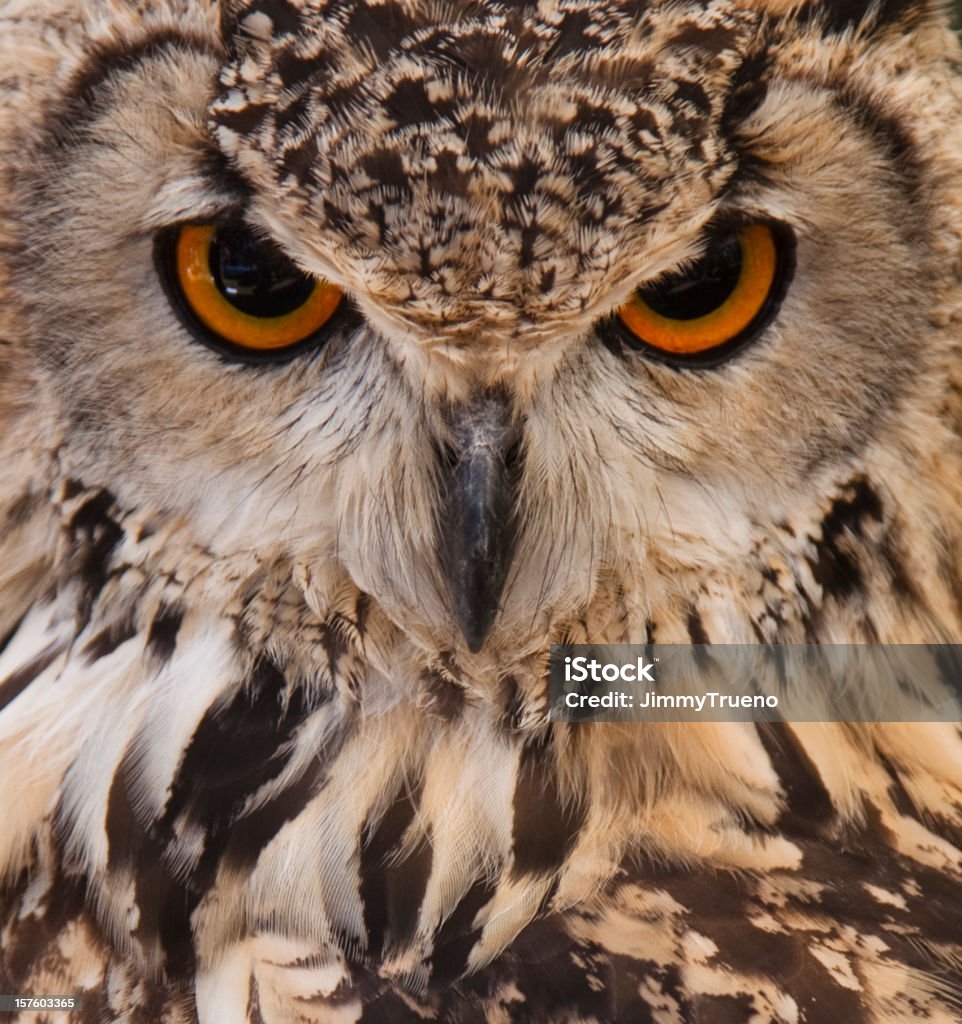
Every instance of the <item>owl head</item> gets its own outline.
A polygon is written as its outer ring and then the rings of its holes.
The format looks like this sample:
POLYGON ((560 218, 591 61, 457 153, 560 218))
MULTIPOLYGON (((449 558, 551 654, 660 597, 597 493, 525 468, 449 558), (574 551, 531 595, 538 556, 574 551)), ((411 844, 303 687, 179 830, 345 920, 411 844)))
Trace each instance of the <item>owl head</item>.
POLYGON ((43 448, 36 475, 98 487, 170 550, 206 552, 232 587, 278 565, 316 613, 326 618, 346 593, 365 595, 394 642, 477 666, 505 666, 559 639, 695 641, 931 639, 958 633, 959 384, 956 366, 962 155, 957 46, 939 11, 913 4, 548 0, 510 5, 489 0, 226 0, 219 6, 169 1, 143 11, 90 4, 59 40, 57 74, 27 54, 17 64, 46 90, 47 104, 11 102, 12 200, 3 215, 9 258, 6 402, 23 412, 15 443, 43 448))

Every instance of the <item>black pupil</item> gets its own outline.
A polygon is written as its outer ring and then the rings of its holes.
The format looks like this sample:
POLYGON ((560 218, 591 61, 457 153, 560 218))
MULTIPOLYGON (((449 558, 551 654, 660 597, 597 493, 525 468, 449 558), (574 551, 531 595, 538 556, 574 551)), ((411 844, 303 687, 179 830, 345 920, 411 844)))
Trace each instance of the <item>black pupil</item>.
POLYGON ((639 290, 640 297, 658 314, 675 320, 693 320, 714 312, 732 294, 740 278, 742 267, 742 250, 737 234, 730 234, 717 241, 698 262, 686 271, 666 278, 654 285, 639 290))
POLYGON ((241 225, 230 225, 217 228, 211 241, 209 257, 210 271, 219 290, 241 312, 258 317, 279 317, 294 311, 308 299, 315 287, 314 280, 300 271, 296 266, 273 246, 253 235, 250 230, 241 225))

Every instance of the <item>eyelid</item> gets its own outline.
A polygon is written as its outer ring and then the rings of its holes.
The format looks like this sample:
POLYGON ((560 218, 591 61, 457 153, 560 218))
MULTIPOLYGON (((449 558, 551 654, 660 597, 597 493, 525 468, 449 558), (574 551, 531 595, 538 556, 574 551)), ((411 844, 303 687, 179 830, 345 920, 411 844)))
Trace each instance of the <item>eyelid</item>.
POLYGON ((211 195, 209 180, 199 178, 196 182, 196 196, 190 193, 191 184, 179 179, 156 195, 144 224, 144 231, 155 236, 165 232, 173 232, 186 225, 218 224, 244 220, 246 205, 241 199, 211 195))
POLYGON ((173 173, 151 198, 150 210, 145 223, 146 230, 155 233, 176 229, 186 224, 225 223, 232 221, 244 221, 254 193, 248 183, 230 167, 219 149, 211 148, 202 153, 183 174, 173 173))

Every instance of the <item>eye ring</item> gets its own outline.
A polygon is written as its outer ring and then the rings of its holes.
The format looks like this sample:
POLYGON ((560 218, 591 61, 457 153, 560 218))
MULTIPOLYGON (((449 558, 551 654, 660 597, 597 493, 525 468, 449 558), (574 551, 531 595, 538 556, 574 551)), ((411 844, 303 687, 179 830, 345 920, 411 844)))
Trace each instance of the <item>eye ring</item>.
POLYGON ((155 243, 155 265, 171 305, 192 334, 211 348, 235 360, 257 362, 286 360, 325 341, 327 331, 347 304, 341 290, 328 281, 308 276, 275 246, 238 220, 219 223, 184 223, 161 232, 155 243))
POLYGON ((703 255, 689 267, 643 287, 615 312, 608 325, 622 345, 676 368, 711 368, 720 365, 755 339, 770 324, 782 302, 795 270, 795 236, 786 225, 775 222, 751 222, 714 231, 703 255))

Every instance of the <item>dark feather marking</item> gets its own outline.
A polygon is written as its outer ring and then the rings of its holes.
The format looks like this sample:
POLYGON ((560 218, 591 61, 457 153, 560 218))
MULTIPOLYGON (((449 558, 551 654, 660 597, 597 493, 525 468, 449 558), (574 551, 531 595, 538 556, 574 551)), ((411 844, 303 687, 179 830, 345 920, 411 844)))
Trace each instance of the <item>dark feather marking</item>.
POLYGON ((882 149, 885 162, 895 171, 895 180, 902 188, 910 205, 906 206, 906 215, 902 229, 928 230, 920 213, 913 219, 911 214, 927 181, 927 175, 913 137, 911 124, 897 118, 874 95, 856 90, 844 74, 838 82, 837 101, 842 104, 860 128, 872 136, 875 143, 882 149))
POLYGON ((127 785, 127 779, 133 769, 134 753, 128 748, 114 774, 108 799, 105 827, 107 842, 107 871, 132 868, 137 860, 145 841, 150 840, 134 812, 127 785))
MULTIPOLYGON (((88 1024, 103 1024, 106 1020, 115 1021, 119 1010, 123 1014, 124 1024, 182 1024, 198 1024, 192 982, 183 976, 174 977, 163 975, 155 977, 136 976, 136 985, 131 994, 132 998, 120 1008, 117 1004, 115 984, 111 975, 119 970, 126 974, 130 967, 129 963, 121 965, 116 957, 107 969, 107 982, 102 989, 105 998, 101 1004, 101 992, 93 993, 90 1000, 85 992, 83 996, 83 1010, 85 1014, 89 1004, 98 1004, 88 1024)), ((87 1024, 85 1016, 81 1024, 87 1024)))
POLYGON ((696 82, 688 81, 676 81, 674 86, 675 90, 675 98, 694 107, 699 116, 706 117, 711 113, 711 102, 704 88, 696 82))
MULTIPOLYGON (((358 980, 363 985, 366 975, 355 967, 345 964, 345 970, 349 977, 340 979, 333 990, 323 995, 314 993, 309 1001, 315 1005, 327 1008, 342 1008, 356 1001, 358 994, 358 980)), ((374 983, 378 985, 384 984, 378 981, 374 983)))
POLYGON ((142 63, 161 56, 170 49, 188 50, 216 57, 216 52, 209 40, 162 28, 131 46, 130 40, 120 40, 113 44, 100 46, 89 53, 82 70, 65 92, 65 99, 46 121, 51 127, 48 136, 48 144, 54 149, 64 148, 78 139, 85 127, 99 116, 104 106, 103 89, 118 76, 134 71, 142 63))
MULTIPOLYGON (((805 1024, 861 1024, 866 1021, 866 1009, 859 994, 838 984, 823 964, 809 952, 810 937, 805 934, 785 934, 761 929, 745 922, 757 908, 750 879, 714 872, 709 881, 704 875, 679 872, 665 887, 676 900, 691 911, 691 927, 709 938, 719 949, 715 959, 738 973, 773 978, 805 1011, 805 1024)), ((853 887, 864 869, 860 865, 836 856, 834 863, 835 879, 847 868, 852 877, 845 884, 853 887)))
POLYGON ((63 647, 53 642, 29 662, 15 671, 0 683, 0 710, 7 706, 35 680, 63 652, 63 647))
POLYGON ((911 574, 906 568, 905 561, 896 542, 896 538, 891 530, 882 539, 877 548, 878 552, 888 569, 894 592, 907 603, 916 603, 920 601, 920 595, 911 574))
POLYGON ((196 729, 182 759, 159 828, 169 835, 179 817, 204 829, 207 844, 191 883, 201 892, 212 883, 221 855, 229 853, 233 865, 250 865, 283 823, 302 809, 313 789, 313 779, 299 781, 245 819, 243 827, 237 824, 247 799, 282 770, 287 760, 284 749, 307 714, 302 689, 296 688, 289 693, 284 675, 264 657, 259 660, 246 684, 210 708, 196 729))
POLYGON ((0 640, 0 656, 6 650, 13 638, 17 633, 25 618, 28 612, 24 612, 16 621, 12 627, 8 631, 0 640))
POLYGON ((738 42, 737 32, 732 28, 717 24, 707 27, 688 20, 670 39, 670 46, 675 47, 690 47, 703 51, 703 54, 718 54, 730 48, 738 42))
POLYGON ((455 680, 449 676, 436 670, 429 669, 422 673, 421 680, 428 697, 428 710, 448 722, 456 721, 463 713, 466 701, 465 689, 455 680))
POLYGON ((218 123, 229 130, 244 134, 250 133, 258 129, 266 116, 273 108, 268 104, 255 104, 251 103, 237 110, 230 110, 219 112, 218 123))
POLYGON ((376 956, 382 952, 388 928, 389 910, 384 874, 385 864, 392 850, 396 849, 416 813, 416 805, 406 789, 402 790, 375 826, 369 822, 365 827, 360 852, 360 895, 363 908, 364 925, 367 932, 367 950, 369 955, 376 956))
POLYGON ((366 633, 371 606, 371 600, 369 595, 362 591, 358 593, 355 604, 355 626, 359 635, 363 638, 364 634, 366 633))
POLYGON ((156 939, 165 953, 168 971, 180 972, 192 970, 193 945, 190 939, 190 915, 214 878, 222 856, 247 867, 286 820, 300 812, 314 790, 314 775, 305 776, 237 826, 246 799, 281 770, 285 761, 282 750, 305 715, 298 692, 287 696, 285 679, 271 663, 262 660, 253 671, 249 684, 207 711, 185 750, 163 815, 153 823, 138 818, 136 790, 137 739, 130 745, 113 779, 107 810, 108 871, 132 872, 140 918, 134 936, 148 947, 156 939), (192 877, 181 883, 165 867, 164 856, 175 842, 174 825, 181 819, 202 829, 206 845, 192 877))
MULTIPOLYGON (((5 930, 8 921, 0 916, 0 928, 4 929, 4 943, 0 957, 0 979, 6 980, 10 986, 6 991, 16 993, 28 993, 27 981, 40 956, 56 946, 60 933, 72 921, 84 915, 84 901, 85 883, 81 877, 66 873, 59 865, 51 882, 50 892, 37 910, 19 917, 14 928, 5 930)), ((1 905, 10 916, 17 913, 33 878, 31 870, 24 870, 16 882, 0 889, 3 899, 1 905)), ((95 923, 88 921, 98 942, 101 938, 95 923)))
MULTIPOLYGON (((108 800, 105 828, 108 844, 108 872, 132 873, 134 884, 134 902, 138 911, 138 924, 131 934, 147 951, 157 942, 164 955, 166 969, 173 974, 191 971, 195 965, 189 918, 197 902, 185 885, 174 880, 163 866, 164 840, 155 831, 150 829, 137 812, 131 790, 137 758, 136 748, 132 746, 125 753, 114 775, 108 800)), ((58 811, 58 828, 62 831, 64 827, 62 815, 58 811)))
POLYGON ((474 999, 495 1001, 506 986, 514 987, 523 995, 523 1002, 512 1003, 507 1020, 536 1024, 572 1020, 598 1021, 606 1023, 655 1024, 651 1011, 641 1000, 638 990, 640 978, 657 970, 652 962, 641 960, 645 951, 640 951, 638 961, 611 954, 592 943, 582 942, 569 936, 561 915, 552 915, 533 922, 522 931, 502 956, 483 972, 468 976, 459 983, 458 990, 469 1004, 474 999), (630 964, 631 980, 628 986, 618 986, 616 979, 630 964), (618 1005, 615 991, 622 992, 628 988, 629 1006, 618 1005))
POLYGON ((809 757, 790 726, 784 722, 756 724, 758 735, 779 778, 787 799, 786 807, 779 818, 778 826, 790 834, 808 834, 835 819, 835 809, 816 766, 809 757))
POLYGON ((743 1024, 758 1019, 751 995, 709 995, 695 994, 691 1000, 691 1020, 698 1023, 713 1024, 743 1024))
POLYGON ((946 553, 940 560, 938 567, 939 575, 948 587, 951 593, 955 610, 957 616, 962 617, 962 547, 945 537, 941 546, 946 553))
POLYGON ((253 10, 265 13, 270 19, 273 25, 273 33, 275 37, 284 34, 298 34, 302 28, 301 14, 297 8, 286 0, 264 0, 264 2, 254 5, 253 10))
POLYGON ((493 898, 497 888, 494 879, 482 878, 475 881, 437 932, 431 959, 431 979, 433 984, 445 985, 458 978, 466 971, 469 954, 481 936, 482 929, 473 925, 478 912, 493 898))
POLYGON ((78 606, 78 615, 81 625, 87 625, 93 604, 108 578, 108 564, 114 550, 124 536, 124 531, 111 513, 115 505, 114 497, 107 491, 102 489, 93 493, 73 514, 67 524, 67 530, 77 548, 78 563, 75 574, 80 580, 83 587, 83 597, 78 606))
POLYGON ((137 632, 132 611, 128 613, 104 628, 86 643, 81 651, 81 655, 88 663, 92 663, 109 655, 124 643, 136 636, 137 632))
POLYGON ((412 18, 400 4, 381 5, 373 9, 365 4, 353 4, 349 9, 349 13, 345 23, 345 30, 355 43, 370 48, 380 63, 394 50, 398 49, 404 39, 419 27, 418 21, 412 18))
MULTIPOLYGON (((292 729, 300 720, 300 707, 283 706, 287 681, 270 661, 260 660, 246 685, 223 697, 209 709, 198 725, 182 758, 161 823, 172 825, 182 813, 199 823, 210 822, 215 803, 222 816, 226 813, 225 803, 232 804, 250 794, 251 768, 257 764, 259 775, 267 762, 278 757, 278 745, 289 738, 292 729)), ((268 770, 254 787, 274 774, 268 770)), ((273 763, 270 768, 281 767, 273 763)))
POLYGON ((299 121, 309 112, 310 102, 310 94, 304 93, 294 98, 286 107, 276 109, 275 120, 276 129, 280 132, 291 127, 292 133, 297 131, 299 121))
POLYGON ((375 180, 388 189, 395 190, 400 194, 410 191, 411 182, 399 152, 388 149, 383 149, 367 153, 362 160, 361 166, 371 178, 375 180))
POLYGON ((845 490, 851 493, 836 498, 821 524, 821 537, 811 538, 816 554, 808 559, 814 578, 822 588, 825 595, 844 599, 861 590, 864 584, 862 571, 855 555, 843 549, 842 543, 846 538, 858 541, 863 537, 866 520, 870 519, 878 522, 882 521, 882 506, 876 492, 863 476, 852 481, 845 490))
POLYGON ((382 982, 378 982, 371 980, 377 987, 373 989, 366 988, 361 1015, 357 1020, 357 1024, 421 1024, 424 1020, 436 1019, 429 1009, 422 1013, 415 1013, 412 1009, 412 998, 409 994, 406 998, 395 991, 391 990, 382 982))
POLYGON ((229 869, 241 872, 250 870, 264 848, 277 834, 286 823, 296 817, 305 807, 321 785, 320 772, 308 772, 275 796, 267 803, 247 815, 232 830, 219 833, 208 845, 199 867, 197 882, 205 890, 213 883, 218 851, 223 850, 221 860, 229 869))
POLYGON ((691 644, 696 645, 710 645, 711 641, 705 628, 700 614, 696 608, 693 607, 689 609, 687 621, 687 629, 691 644))
POLYGON ((929 649, 936 663, 940 679, 955 699, 962 702, 962 650, 955 644, 932 645, 929 649))
POLYGON ((898 813, 912 819, 921 821, 919 812, 904 786, 899 772, 889 757, 881 753, 877 753, 878 760, 891 781, 886 792, 898 813))
POLYGON ((500 705, 502 710, 499 722, 502 729, 509 733, 514 733, 520 731, 522 725, 525 705, 524 695, 515 676, 505 676, 500 683, 500 705))
POLYGON ((798 18, 802 24, 814 22, 821 28, 825 35, 835 35, 866 25, 877 31, 899 21, 909 22, 918 18, 927 6, 918 0, 812 0, 798 10, 798 18))
POLYGON ((317 158, 317 143, 314 136, 309 135, 298 145, 285 149, 277 173, 278 181, 286 177, 293 177, 301 186, 309 183, 317 158))
POLYGON ((399 948, 412 937, 416 929, 418 915, 430 874, 433 856, 430 843, 425 841, 398 863, 395 859, 405 833, 415 817, 420 793, 402 788, 393 803, 373 827, 370 822, 365 828, 360 854, 360 893, 368 939, 367 954, 376 957, 386 948, 399 948))
POLYGON ((80 1015, 75 1024, 102 1024, 109 1011, 104 1004, 104 1000, 99 992, 83 994, 80 1015))
POLYGON ((275 66, 277 74, 284 83, 287 91, 309 94, 311 85, 320 80, 331 86, 332 93, 341 91, 330 82, 337 70, 337 51, 329 49, 323 49, 306 57, 299 54, 296 47, 287 46, 280 48, 275 56, 275 66))
POLYGON ((349 642, 335 626, 331 621, 324 624, 321 634, 320 641, 328 659, 330 676, 333 681, 338 674, 338 666, 343 656, 351 654, 351 646, 349 642))
POLYGON ((249 983, 248 1000, 246 1010, 248 1020, 246 1024, 267 1024, 261 1013, 258 986, 256 977, 252 971, 249 977, 249 983))
POLYGON ((139 544, 153 537, 156 532, 156 526, 152 523, 145 523, 137 527, 134 537, 135 542, 139 544))
POLYGON ((950 951, 941 962, 933 957, 939 945, 947 951, 954 950, 962 933, 962 902, 959 898, 959 882, 957 878, 905 858, 892 848, 881 844, 878 834, 864 836, 863 849, 838 852, 821 843, 801 842, 807 874, 827 883, 817 900, 816 909, 831 920, 843 922, 863 933, 879 935, 888 949, 885 955, 893 964, 904 964, 908 969, 933 974, 952 988, 958 987, 958 967, 950 951), (920 890, 921 896, 907 896, 907 909, 871 898, 861 885, 865 881, 891 892, 906 894, 908 882, 920 890), (918 940, 920 934, 926 938, 922 945, 918 940))
POLYGON ((22 494, 7 507, 5 519, 5 526, 11 530, 26 524, 41 504, 41 498, 30 490, 22 494))
POLYGON ((147 647, 151 654, 162 664, 170 660, 175 650, 177 637, 183 618, 183 611, 179 606, 162 604, 154 618, 149 629, 147 639, 147 647))
POLYGON ((585 51, 593 44, 589 34, 593 21, 588 11, 567 11, 564 15, 556 32, 556 37, 544 58, 547 63, 553 63, 565 55, 572 53, 578 54, 585 51))
POLYGON ((156 844, 152 842, 143 846, 135 877, 135 903, 139 912, 138 924, 131 934, 147 948, 156 940, 164 954, 165 969, 169 975, 180 977, 193 975, 196 967, 196 956, 191 931, 190 918, 198 902, 197 896, 173 877, 161 862, 156 844), (153 846, 153 855, 147 850, 153 846))
POLYGON ((559 869, 573 846, 584 820, 584 810, 573 803, 571 796, 562 791, 557 775, 550 744, 533 742, 525 745, 521 752, 514 797, 513 842, 514 862, 511 876, 516 879, 526 874, 547 874, 559 869))
MULTIPOLYGON (((353 732, 354 718, 344 720, 317 753, 313 768, 261 806, 244 816, 240 825, 225 835, 220 842, 225 843, 222 861, 229 868, 240 871, 248 870, 256 861, 262 850, 276 835, 285 824, 297 816, 323 785, 326 774, 326 766, 335 760, 341 748, 353 732)), ((206 885, 212 880, 208 873, 206 885)))
POLYGON ((664 972, 654 963, 644 958, 645 950, 638 949, 638 956, 631 956, 605 951, 604 956, 598 956, 599 966, 603 972, 605 991, 610 1006, 609 1013, 610 1019, 614 1021, 625 1019, 642 1024, 660 1024, 650 1004, 641 991, 647 979, 653 976, 657 978, 664 972))
POLYGON ((723 131, 727 135, 733 134, 747 118, 757 110, 767 96, 769 85, 770 56, 765 52, 751 54, 743 60, 736 71, 731 83, 722 116, 723 131))

